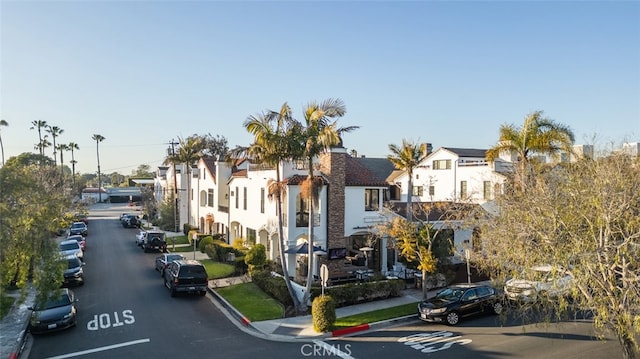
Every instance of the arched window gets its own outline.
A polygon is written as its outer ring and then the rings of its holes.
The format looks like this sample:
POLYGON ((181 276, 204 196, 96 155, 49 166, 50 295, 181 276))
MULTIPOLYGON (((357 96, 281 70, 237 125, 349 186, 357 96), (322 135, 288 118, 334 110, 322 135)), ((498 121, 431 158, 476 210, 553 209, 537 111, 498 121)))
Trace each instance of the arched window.
POLYGON ((207 192, 203 190, 201 191, 200 192, 200 200, 199 198, 200 207, 205 207, 207 204, 207 192))

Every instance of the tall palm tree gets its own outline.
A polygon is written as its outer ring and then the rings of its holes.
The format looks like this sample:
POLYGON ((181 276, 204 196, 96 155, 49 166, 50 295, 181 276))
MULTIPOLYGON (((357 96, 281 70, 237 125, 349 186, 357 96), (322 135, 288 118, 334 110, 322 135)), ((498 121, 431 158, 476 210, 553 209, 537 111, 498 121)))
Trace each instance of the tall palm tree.
POLYGON ((202 157, 202 153, 205 144, 201 136, 193 135, 185 139, 178 137, 179 146, 176 152, 171 154, 165 159, 165 163, 171 163, 178 162, 186 164, 187 178, 187 189, 186 193, 187 197, 187 223, 191 224, 190 208, 191 202, 190 188, 191 178, 191 168, 196 165, 198 160, 202 157))
POLYGON ((413 186, 413 170, 428 156, 427 145, 426 143, 418 144, 403 139, 400 147, 394 144, 389 144, 388 148, 392 152, 386 157, 395 167, 397 169, 407 171, 408 179, 406 218, 408 222, 412 222, 413 208, 412 209, 413 186))
POLYGON ((525 116, 523 127, 519 127, 505 124, 500 127, 499 140, 497 144, 486 152, 486 156, 487 160, 492 161, 499 157, 502 152, 515 153, 517 156, 518 175, 516 184, 521 186, 525 184, 530 166, 531 155, 535 154, 546 155, 553 155, 563 151, 571 153, 575 138, 574 134, 570 128, 566 126, 555 122, 543 116, 543 111, 536 111, 525 116))
MULTIPOLYGON (((2 164, 4 167, 5 162, 4 151, 1 134, 0 136, 0 148, 2 155, 2 164)), ((0 119, 0 127, 4 126, 6 127, 8 126, 8 122, 6 120, 2 119, 0 119)))
POLYGON ((101 179, 100 160, 99 153, 99 143, 106 139, 105 137, 99 134, 93 134, 92 139, 97 142, 96 143, 97 162, 98 174, 98 198, 99 196, 98 202, 101 203, 101 192, 102 194, 101 188, 102 184, 101 179))
POLYGON ((59 144, 58 147, 59 152, 60 150, 61 168, 61 175, 64 182, 64 170, 63 153, 64 151, 68 151, 70 148, 65 144, 59 144))
POLYGON ((46 127, 46 131, 52 136, 53 148, 54 167, 56 164, 57 166, 57 152, 56 152, 58 148, 56 142, 56 138, 64 132, 65 131, 57 126, 53 126, 49 125, 46 127))
POLYGON ((73 142, 70 142, 67 146, 71 152, 72 160, 71 159, 72 169, 72 189, 75 190, 75 165, 77 162, 75 159, 74 154, 74 150, 79 150, 79 145, 73 142))
POLYGON ((276 201, 276 212, 278 220, 279 255, 287 288, 296 310, 300 310, 300 303, 293 289, 288 273, 288 266, 285 251, 282 204, 283 196, 286 190, 286 185, 281 179, 280 166, 283 161, 292 159, 292 152, 301 152, 294 150, 295 146, 300 144, 296 140, 295 134, 299 132, 298 124, 292 117, 290 108, 287 103, 283 103, 279 112, 271 111, 249 117, 244 124, 247 131, 254 136, 254 141, 248 148, 237 148, 231 152, 231 156, 245 156, 256 162, 261 163, 275 167, 276 179, 268 184, 268 198, 276 201))
POLYGON ((314 178, 313 160, 322 153, 337 145, 342 143, 341 134, 355 130, 359 126, 337 127, 337 119, 331 123, 331 119, 342 117, 346 112, 346 107, 341 99, 328 99, 320 103, 311 102, 304 109, 304 121, 302 125, 302 142, 303 148, 300 158, 307 160, 308 174, 301 195, 308 199, 309 216, 308 227, 308 268, 309 272, 307 276, 306 288, 303 299, 302 305, 306 305, 310 297, 313 278, 312 272, 314 267, 314 209, 321 187, 314 178))
POLYGON ((43 144, 42 131, 43 128, 47 129, 47 122, 42 120, 35 120, 33 121, 32 122, 32 127, 29 128, 32 129, 36 129, 38 133, 39 140, 37 146, 36 144, 36 149, 39 149, 39 154, 44 157, 44 147, 41 145, 43 144))

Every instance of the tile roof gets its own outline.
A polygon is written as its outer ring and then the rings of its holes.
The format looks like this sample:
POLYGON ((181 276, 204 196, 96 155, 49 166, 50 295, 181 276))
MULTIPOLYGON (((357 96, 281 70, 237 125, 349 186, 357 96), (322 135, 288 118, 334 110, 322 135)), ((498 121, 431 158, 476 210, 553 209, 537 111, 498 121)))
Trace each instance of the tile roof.
POLYGON ((386 176, 384 174, 385 167, 382 161, 377 161, 386 159, 368 159, 369 161, 365 158, 354 158, 350 156, 347 156, 345 174, 346 172, 345 185, 348 186, 368 186, 387 187, 386 176))

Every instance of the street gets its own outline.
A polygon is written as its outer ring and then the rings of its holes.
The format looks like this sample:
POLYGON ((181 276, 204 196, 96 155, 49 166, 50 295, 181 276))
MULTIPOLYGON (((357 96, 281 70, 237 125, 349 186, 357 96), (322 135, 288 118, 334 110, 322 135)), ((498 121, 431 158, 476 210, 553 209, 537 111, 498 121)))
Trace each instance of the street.
POLYGON ((544 324, 524 326, 516 321, 501 323, 495 315, 471 318, 454 327, 438 324, 423 323, 418 320, 349 337, 305 342, 279 342, 263 340, 242 331, 219 310, 210 294, 206 296, 180 296, 172 298, 154 267, 155 253, 144 253, 135 243, 136 229, 124 229, 118 219, 121 212, 130 212, 125 205, 106 204, 93 206, 90 216, 85 259, 85 285, 72 288, 79 299, 77 328, 44 335, 29 336, 27 348, 21 357, 30 359, 83 357, 98 358, 130 357, 149 358, 221 357, 226 358, 280 358, 331 357, 353 358, 426 357, 448 358, 473 357, 484 358, 616 358, 622 355, 616 340, 601 342, 593 338, 592 325, 589 321, 566 322, 545 327, 544 324))

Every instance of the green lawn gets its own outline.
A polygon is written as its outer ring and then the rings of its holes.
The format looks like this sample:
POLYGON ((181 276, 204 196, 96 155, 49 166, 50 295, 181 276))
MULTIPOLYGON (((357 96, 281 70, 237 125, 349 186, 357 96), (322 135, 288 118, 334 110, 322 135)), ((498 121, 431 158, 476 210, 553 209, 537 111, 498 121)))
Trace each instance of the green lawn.
POLYGON ((217 289, 217 293, 224 298, 250 321, 259 321, 282 318, 284 315, 284 309, 282 305, 265 293, 253 283, 243 283, 223 288, 217 289))
POLYGON ((234 266, 229 264, 217 262, 210 259, 199 260, 205 266, 209 279, 216 279, 228 277, 232 275, 235 270, 234 266))
MULTIPOLYGON (((180 253, 189 252, 193 252, 193 246, 176 246, 174 250, 172 243, 170 242, 169 241, 166 248, 172 252, 180 253)), ((200 251, 199 250, 196 246, 196 251, 200 251)))
POLYGON ((334 329, 338 329, 345 328, 367 323, 371 323, 411 315, 417 315, 417 306, 418 302, 414 303, 410 303, 394 307, 386 308, 374 311, 362 313, 345 317, 338 318, 334 324, 334 329))

